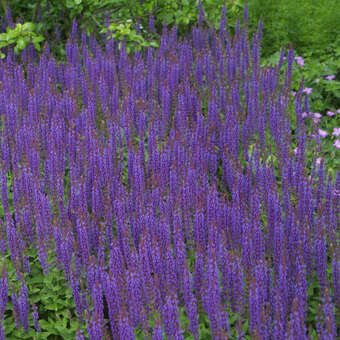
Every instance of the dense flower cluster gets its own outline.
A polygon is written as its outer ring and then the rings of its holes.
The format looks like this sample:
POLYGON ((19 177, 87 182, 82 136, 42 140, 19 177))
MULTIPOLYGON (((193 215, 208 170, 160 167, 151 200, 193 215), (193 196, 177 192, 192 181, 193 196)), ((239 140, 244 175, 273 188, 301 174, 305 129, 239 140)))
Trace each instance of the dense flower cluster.
MULTIPOLYGON (((324 162, 314 162, 311 176, 307 176, 305 155, 308 144, 302 112, 309 112, 303 83, 293 99, 289 90, 295 53, 290 48, 285 62, 283 49, 278 66, 260 68, 261 22, 250 43, 246 25, 236 24, 234 38, 225 29, 225 17, 222 16, 220 32, 204 28, 201 8, 199 26, 193 29, 192 36, 179 41, 175 27, 170 32, 165 25, 159 50, 151 48, 130 56, 112 40, 108 40, 103 51, 94 38, 87 39, 84 33, 78 42, 76 24, 66 50, 66 63, 57 63, 47 48, 39 59, 32 50, 25 51, 23 63, 18 63, 12 54, 0 62, 0 158, 1 199, 4 215, 0 228, 0 252, 10 254, 21 288, 11 294, 17 327, 28 329, 28 315, 32 309, 35 328, 39 332, 39 307, 29 303, 29 292, 21 274, 31 270, 25 252, 30 245, 36 247, 44 274, 49 272, 48 250, 54 249, 58 266, 72 288, 76 312, 80 322, 86 322, 89 339, 99 340, 109 332, 113 339, 133 340, 136 327, 154 339, 184 339, 184 331, 199 339, 198 315, 204 313, 209 317, 212 339, 226 339, 230 332, 230 313, 239 314, 238 333, 242 338, 241 322, 248 319, 252 336, 257 339, 307 339, 308 286, 318 280, 322 297, 316 330, 322 339, 335 339, 337 331, 334 310, 340 307, 339 239, 340 172, 334 181, 325 176, 324 162), (189 329, 183 330, 179 318, 179 308, 184 306, 189 329), (290 110, 293 100, 296 113, 296 129, 292 135, 290 110), (13 199, 10 203, 7 182, 10 175, 13 199), (298 146, 294 153, 291 146, 293 138, 298 146), (104 314, 104 301, 108 311, 104 314)), ((4 269, 0 281, 0 325, 11 289, 4 269)), ((76 339, 84 339, 83 333, 79 330, 76 339)), ((0 339, 4 339, 3 330, 0 326, 0 339)))

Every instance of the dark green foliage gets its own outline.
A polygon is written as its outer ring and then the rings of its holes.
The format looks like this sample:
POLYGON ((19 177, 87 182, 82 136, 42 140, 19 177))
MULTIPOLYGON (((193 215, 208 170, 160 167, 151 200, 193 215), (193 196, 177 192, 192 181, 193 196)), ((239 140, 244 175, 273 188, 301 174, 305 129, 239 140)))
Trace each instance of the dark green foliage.
MULTIPOLYGON (((149 35, 148 28, 149 16, 153 15, 155 19, 156 34, 160 34, 164 23, 171 26, 177 23, 179 35, 185 35, 197 21, 198 15, 197 6, 199 0, 185 0, 181 1, 165 0, 132 0, 128 1, 122 0, 23 0, 1 0, 0 14, 4 21, 6 8, 10 4, 13 21, 19 20, 37 23, 38 30, 49 40, 56 38, 56 28, 60 29, 60 37, 63 42, 69 37, 73 20, 76 19, 81 28, 86 28, 87 32, 99 32, 98 28, 102 28, 111 23, 126 25, 126 20, 131 20, 133 24, 139 23, 142 27, 144 38, 156 38, 149 35)), ((264 21, 263 32, 264 32, 262 49, 263 55, 268 57, 280 49, 282 45, 293 43, 295 49, 299 55, 312 54, 319 57, 336 44, 339 45, 340 28, 340 2, 336 0, 277 0, 273 1, 263 0, 248 0, 250 24, 250 32, 254 31, 261 16, 264 21)), ((235 18, 241 14, 246 0, 201 0, 209 24, 218 28, 221 10, 224 3, 227 7, 227 24, 231 29, 235 24, 235 18)))
MULTIPOLYGON (((23 1, 15 0, 10 2, 2 0, 0 11, 5 26, 9 24, 4 16, 8 5, 10 5, 10 12, 14 23, 18 20, 37 23, 37 31, 43 34, 47 40, 54 42, 52 48, 56 47, 56 40, 66 41, 70 34, 73 20, 77 21, 81 29, 85 28, 88 34, 93 33, 97 34, 101 30, 111 24, 116 25, 116 30, 128 40, 133 40, 141 44, 141 38, 149 40, 156 39, 160 34, 165 23, 170 26, 177 25, 179 34, 184 36, 198 20, 197 0, 184 0, 180 2, 169 0, 133 0, 129 1, 121 0, 63 0, 53 1, 49 0, 31 1, 23 1), (149 30, 149 18, 152 14, 155 20, 154 24, 156 31, 151 34, 149 30), (135 23, 140 24, 140 38, 136 37, 135 23), (126 29, 128 24, 130 25, 128 32, 126 29)), ((208 23, 218 29, 222 6, 225 2, 224 0, 203 0, 202 3, 208 23)), ((243 7, 243 0, 227 0, 227 24, 231 29, 235 24, 235 18, 240 15, 243 7)))
POLYGON ((311 52, 318 57, 323 53, 325 48, 334 42, 340 33, 340 20, 339 16, 340 10, 340 2, 337 0, 277 0, 273 1, 263 0, 249 0, 249 16, 252 26, 256 26, 261 15, 264 21, 263 34, 263 55, 268 56, 280 49, 282 45, 286 45, 293 43, 295 51, 302 55, 311 52))

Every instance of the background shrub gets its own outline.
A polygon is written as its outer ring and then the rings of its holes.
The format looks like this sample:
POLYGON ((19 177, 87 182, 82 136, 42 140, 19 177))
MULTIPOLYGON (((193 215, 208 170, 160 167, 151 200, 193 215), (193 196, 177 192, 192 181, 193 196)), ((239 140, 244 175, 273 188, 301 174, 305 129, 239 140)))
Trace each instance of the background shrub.
POLYGON ((260 0, 248 0, 251 25, 256 26, 259 18, 262 16, 264 22, 263 31, 263 40, 262 51, 264 56, 268 56, 274 53, 280 49, 282 45, 286 45, 293 43, 294 49, 299 55, 310 54, 317 56, 324 54, 325 48, 329 48, 337 39, 340 33, 339 17, 340 9, 340 2, 336 0, 321 0, 317 1, 311 0, 278 0, 274 1, 260 0))

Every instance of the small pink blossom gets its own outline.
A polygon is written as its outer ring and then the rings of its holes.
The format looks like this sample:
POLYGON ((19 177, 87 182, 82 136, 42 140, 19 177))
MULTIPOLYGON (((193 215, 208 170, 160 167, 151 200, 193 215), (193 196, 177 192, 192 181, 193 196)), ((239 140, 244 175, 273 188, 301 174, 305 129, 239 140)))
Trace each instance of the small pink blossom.
POLYGON ((320 78, 316 78, 318 79, 314 79, 316 80, 313 82, 318 83, 320 82, 320 78))
POLYGON ((330 75, 325 78, 328 80, 333 80, 335 77, 335 75, 330 75))
POLYGON ((293 151, 296 155, 298 151, 298 147, 297 147, 293 150, 293 151))
POLYGON ((338 149, 340 149, 340 140, 336 140, 334 144, 332 145, 334 146, 338 149))
POLYGON ((336 136, 336 137, 340 136, 340 128, 334 128, 333 131, 332 135, 336 136))
POLYGON ((340 114, 340 110, 339 108, 336 112, 340 114))
POLYGON ((313 88, 305 88, 303 91, 303 93, 306 93, 308 95, 312 93, 313 88))
POLYGON ((320 123, 320 119, 315 119, 317 118, 313 119, 313 122, 317 124, 320 123))
POLYGON ((299 56, 295 57, 295 59, 298 65, 300 65, 302 68, 304 65, 304 58, 303 58, 299 56))
POLYGON ((328 132, 324 130, 320 129, 318 129, 318 134, 322 137, 326 137, 328 134, 328 132))
POLYGON ((308 117, 308 113, 306 112, 302 112, 302 117, 304 118, 308 117))
POLYGON ((316 160, 316 164, 318 164, 318 166, 321 162, 322 158, 317 158, 316 160))
POLYGON ((294 91, 291 92, 294 97, 296 96, 296 92, 294 91))
POLYGON ((326 114, 329 116, 333 116, 336 114, 332 111, 328 110, 326 114))
POLYGON ((318 112, 314 113, 314 118, 318 118, 317 119, 322 117, 323 116, 319 113, 318 112))

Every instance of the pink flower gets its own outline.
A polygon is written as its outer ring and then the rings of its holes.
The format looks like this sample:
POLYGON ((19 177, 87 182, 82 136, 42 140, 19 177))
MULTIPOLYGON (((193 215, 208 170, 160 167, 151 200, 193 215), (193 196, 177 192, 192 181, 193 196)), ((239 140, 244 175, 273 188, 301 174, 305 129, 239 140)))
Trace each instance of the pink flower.
POLYGON ((304 118, 308 117, 308 113, 306 112, 302 112, 302 117, 304 118))
POLYGON ((336 137, 340 136, 340 128, 334 128, 333 131, 332 135, 336 136, 336 137))
POLYGON ((317 124, 320 123, 320 119, 313 119, 313 122, 317 124))
POLYGON ((340 114, 340 110, 339 108, 336 112, 340 114))
POLYGON ((293 91, 291 92, 294 97, 296 94, 296 93, 297 92, 293 91))
POLYGON ((318 129, 318 132, 321 137, 326 137, 328 134, 328 132, 324 130, 320 129, 318 129))
POLYGON ((303 93, 310 94, 312 93, 313 88, 305 88, 303 91, 303 93))
POLYGON ((319 113, 318 112, 314 113, 314 118, 320 118, 323 116, 319 113))
POLYGON ((321 162, 322 158, 317 158, 316 160, 316 164, 318 164, 318 166, 321 162))
POLYGON ((300 65, 302 68, 304 65, 304 58, 303 58, 299 56, 295 57, 295 59, 298 65, 300 65))
POLYGON ((320 78, 316 78, 318 79, 314 79, 316 80, 313 82, 318 83, 320 82, 320 78))
POLYGON ((293 150, 293 151, 296 155, 298 151, 298 147, 297 147, 293 150))
POLYGON ((329 110, 328 110, 326 114, 329 116, 334 116, 335 114, 335 113, 329 110))
POLYGON ((327 76, 326 79, 329 80, 333 80, 335 77, 335 75, 329 75, 331 76, 327 76))
POLYGON ((334 144, 332 145, 334 146, 338 149, 340 149, 340 140, 336 140, 334 144))

